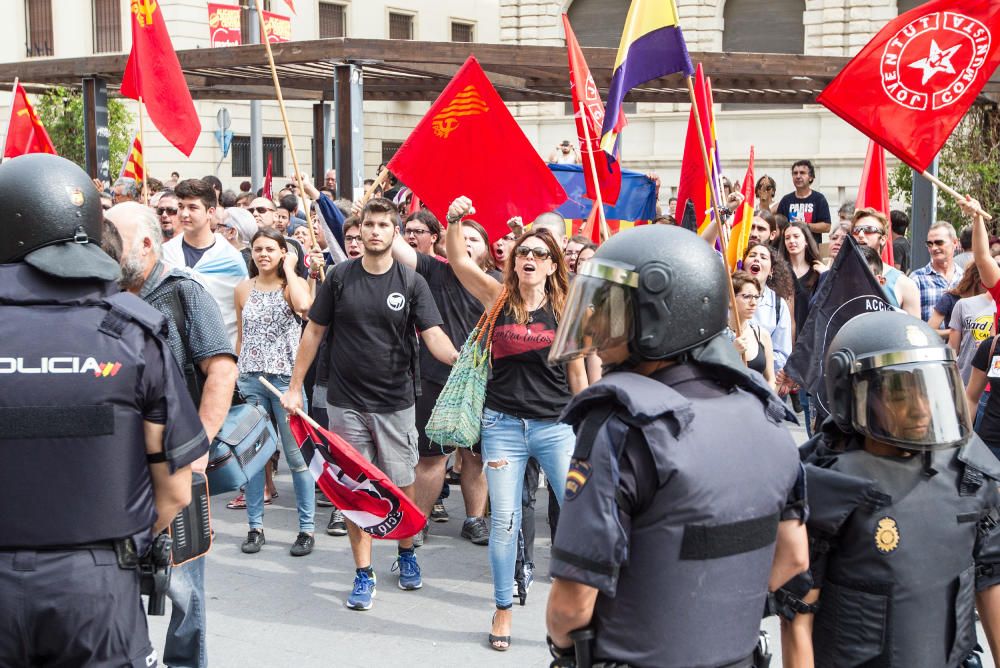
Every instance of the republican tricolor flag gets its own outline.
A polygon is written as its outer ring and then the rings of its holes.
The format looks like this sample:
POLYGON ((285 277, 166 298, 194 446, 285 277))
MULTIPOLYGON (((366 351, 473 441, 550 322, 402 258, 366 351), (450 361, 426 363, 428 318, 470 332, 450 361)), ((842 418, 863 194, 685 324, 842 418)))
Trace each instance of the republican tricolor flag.
POLYGON ((749 243, 750 228, 754 217, 755 187, 754 162, 754 147, 751 145, 748 168, 743 180, 741 190, 744 200, 739 209, 734 212, 734 222, 732 226, 727 247, 727 264, 730 271, 734 271, 738 268, 749 243))
POLYGON ((622 105, 627 94, 634 87, 669 74, 680 72, 689 77, 693 75, 694 71, 681 30, 674 0, 632 0, 625 24, 613 71, 602 129, 601 146, 607 153, 612 154, 617 141, 623 114, 622 105))

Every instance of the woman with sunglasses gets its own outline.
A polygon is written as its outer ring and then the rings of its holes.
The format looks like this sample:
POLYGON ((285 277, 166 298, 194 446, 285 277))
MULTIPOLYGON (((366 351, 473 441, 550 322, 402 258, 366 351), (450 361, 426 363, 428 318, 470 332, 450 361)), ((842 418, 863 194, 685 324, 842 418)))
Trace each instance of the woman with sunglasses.
POLYGON ((745 271, 735 271, 731 277, 736 298, 736 316, 743 335, 736 337, 733 332, 733 344, 744 360, 749 368, 761 374, 772 388, 776 387, 774 367, 774 355, 770 335, 753 318, 761 298, 761 284, 759 280, 745 271))
POLYGON ((773 213, 776 206, 773 200, 776 193, 776 183, 774 179, 767 175, 763 175, 758 180, 755 187, 755 193, 758 198, 758 205, 756 209, 759 212, 764 212, 773 213))
MULTIPOLYGON (((460 224, 450 224, 446 235, 449 260, 462 285, 488 309, 505 293, 506 304, 496 322, 493 338, 492 374, 487 384, 481 436, 492 513, 489 549, 496 609, 489 638, 491 648, 500 652, 509 649, 518 530, 521 525, 521 497, 527 458, 536 458, 549 481, 565 480, 575 439, 572 429, 557 419, 572 395, 587 387, 587 376, 582 358, 563 365, 549 366, 547 360, 568 291, 568 271, 557 241, 547 230, 532 230, 521 235, 513 244, 511 256, 504 268, 502 286, 484 272, 467 254, 460 224)), ((475 211, 469 198, 459 197, 448 210, 449 224, 475 211)), ((558 503, 562 503, 562 485, 554 485, 558 503)))

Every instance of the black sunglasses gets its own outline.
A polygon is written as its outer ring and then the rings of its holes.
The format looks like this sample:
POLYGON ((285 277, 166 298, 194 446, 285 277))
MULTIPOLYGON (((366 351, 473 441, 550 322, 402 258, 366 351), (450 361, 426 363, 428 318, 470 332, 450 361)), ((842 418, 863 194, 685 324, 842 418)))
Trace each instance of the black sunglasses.
POLYGON ((945 246, 948 242, 947 240, 937 239, 939 240, 927 240, 926 243, 927 247, 930 248, 935 246, 937 247, 941 247, 945 246))
POLYGON ((270 212, 274 212, 276 210, 271 208, 263 207, 254 207, 256 208, 251 208, 250 210, 260 214, 263 214, 270 211, 270 212))
POLYGON ((161 216, 166 213, 170 215, 175 215, 178 213, 178 209, 174 207, 160 207, 156 209, 157 215, 161 216))
POLYGON ((515 254, 517 257, 526 258, 529 254, 534 256, 535 259, 540 260, 550 258, 552 254, 549 250, 541 248, 533 248, 525 246, 521 246, 516 249, 515 254))

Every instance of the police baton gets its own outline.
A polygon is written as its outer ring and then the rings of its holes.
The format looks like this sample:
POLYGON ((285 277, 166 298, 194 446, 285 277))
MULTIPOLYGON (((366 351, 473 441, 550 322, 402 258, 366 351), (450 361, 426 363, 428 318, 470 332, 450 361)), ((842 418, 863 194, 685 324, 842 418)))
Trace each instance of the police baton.
POLYGON ((573 642, 576 658, 576 668, 591 668, 593 662, 592 649, 592 645, 595 635, 593 629, 588 627, 569 632, 569 636, 573 642))

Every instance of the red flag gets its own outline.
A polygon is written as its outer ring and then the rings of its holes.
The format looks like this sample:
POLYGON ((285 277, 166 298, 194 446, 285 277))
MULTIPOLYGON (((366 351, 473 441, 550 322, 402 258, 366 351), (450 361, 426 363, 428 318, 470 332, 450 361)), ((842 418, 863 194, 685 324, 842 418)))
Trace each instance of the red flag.
MULTIPOLYGON (((568 53, 571 90, 574 113, 584 166, 584 174, 587 186, 587 198, 597 201, 597 193, 590 165, 591 161, 595 165, 602 201, 612 206, 617 202, 621 188, 621 170, 616 156, 605 152, 600 146, 601 130, 605 113, 598 89, 589 69, 571 26, 567 14, 562 14, 568 53), (580 112, 581 102, 584 108, 584 116, 580 112), (586 141, 589 132, 590 142, 586 141)), ((624 125, 624 113, 619 121, 624 125)))
POLYGON ((142 182, 144 175, 144 162, 142 144, 137 134, 130 145, 129 151, 125 158, 119 177, 120 178, 130 178, 138 182, 142 182))
MULTIPOLYGON (((711 220, 710 209, 712 205, 709 195, 710 183, 706 175, 708 171, 705 166, 703 154, 699 144, 699 138, 693 106, 690 114, 679 182, 675 215, 677 221, 682 221, 686 203, 690 200, 694 205, 698 231, 702 230, 711 220)), ((710 141, 711 133, 709 123, 708 99, 703 71, 700 63, 696 69, 694 88, 702 129, 702 134, 706 142, 710 141)))
POLYGON ((997 47, 1000 42, 992 33, 1000 26, 1000 3, 984 0, 933 0, 895 18, 876 35, 822 92, 817 100, 918 171, 925 171, 998 65, 997 47))
MULTIPOLYGON (((592 206, 587 218, 582 225, 578 233, 591 239, 596 244, 600 245, 601 241, 600 236, 600 225, 598 221, 599 214, 598 207, 595 205, 592 206)), ((610 220, 609 225, 610 228, 610 220)))
POLYGON ((738 210, 734 212, 734 221, 727 248, 727 261, 730 271, 736 270, 746 251, 749 240, 750 229, 754 215, 755 189, 754 162, 754 147, 751 145, 748 168, 741 186, 741 192, 744 198, 744 202, 738 210))
POLYGON ((133 0, 131 4, 133 44, 121 85, 121 95, 136 100, 141 99, 158 131, 185 155, 190 156, 201 131, 201 124, 188 87, 172 44, 163 18, 156 0, 133 0))
POLYGON ((264 197, 273 200, 272 189, 272 154, 269 153, 267 166, 264 179, 262 192, 264 197))
POLYGON ((57 155, 57 152, 43 125, 37 116, 27 97, 25 89, 18 83, 15 88, 11 108, 11 114, 8 126, 3 157, 11 158, 30 153, 46 153, 57 155))
POLYGON ((529 222, 542 212, 553 210, 565 201, 566 194, 537 152, 524 135, 474 57, 470 56, 390 161, 388 169, 421 196, 424 203, 439 219, 444 220, 450 203, 459 196, 470 196, 477 213, 473 217, 483 225, 493 241, 509 233, 506 221, 517 215, 529 222))
MULTIPOLYGON (((890 214, 890 206, 888 188, 888 174, 886 166, 884 147, 870 140, 862 174, 861 182, 855 204, 857 209, 869 207, 881 212, 888 218, 890 214)), ((890 233, 888 241, 882 249, 881 256, 882 262, 888 266, 893 266, 894 260, 890 233)))
POLYGON ((292 13, 297 15, 294 5, 294 4, 293 0, 284 0, 285 3, 289 8, 292 13))
POLYGON ((374 538, 399 540, 414 536, 425 527, 427 519, 415 504, 372 463, 359 454, 349 443, 330 431, 314 428, 297 415, 289 418, 289 426, 311 473, 326 497, 351 521, 374 538))

